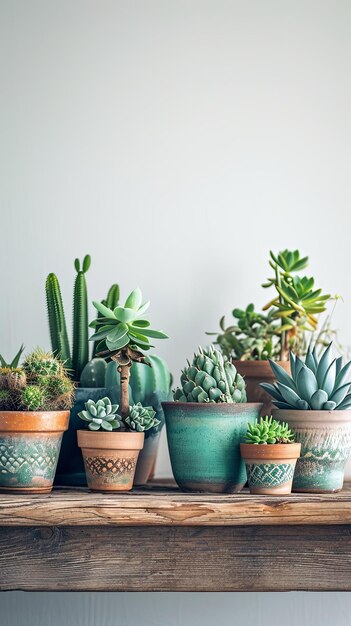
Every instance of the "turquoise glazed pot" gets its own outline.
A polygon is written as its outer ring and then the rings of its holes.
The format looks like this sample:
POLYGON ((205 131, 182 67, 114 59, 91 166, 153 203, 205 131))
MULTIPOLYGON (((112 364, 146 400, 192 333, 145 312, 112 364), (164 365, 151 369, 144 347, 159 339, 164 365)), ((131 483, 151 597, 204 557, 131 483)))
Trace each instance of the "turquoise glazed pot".
POLYGON ((258 403, 194 403, 166 402, 162 404, 165 413, 168 444, 173 474, 178 485, 184 491, 206 491, 218 493, 232 493, 239 492, 243 487, 246 481, 246 469, 240 454, 240 444, 244 439, 248 422, 252 423, 259 417, 262 404, 258 403))
POLYGON ((276 409, 272 412, 275 419, 286 421, 295 434, 295 441, 301 443, 301 457, 297 460, 292 489, 296 492, 319 493, 331 493, 341 491, 343 484, 345 466, 351 454, 351 410, 339 411, 317 411, 281 410, 276 409))
POLYGON ((80 411, 84 410, 86 402, 91 399, 95 402, 104 397, 109 395, 107 388, 91 388, 77 387, 75 395, 75 401, 70 413, 69 429, 64 434, 57 469, 55 481, 55 485, 72 486, 87 486, 86 476, 82 454, 77 442, 77 430, 82 429, 82 422, 78 415, 80 411))

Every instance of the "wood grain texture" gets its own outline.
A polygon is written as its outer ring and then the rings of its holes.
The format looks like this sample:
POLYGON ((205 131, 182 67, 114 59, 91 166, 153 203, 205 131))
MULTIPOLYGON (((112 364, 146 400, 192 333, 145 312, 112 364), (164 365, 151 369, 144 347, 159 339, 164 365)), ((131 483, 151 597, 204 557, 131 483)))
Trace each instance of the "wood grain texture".
POLYGON ((95 494, 83 489, 79 490, 56 490, 50 495, 25 496, 21 495, 0 495, 0 526, 182 526, 209 526, 320 525, 351 524, 351 490, 349 485, 339 494, 316 495, 312 494, 293 494, 289 496, 253 496, 247 492, 232 495, 194 494, 184 494, 175 487, 155 486, 123 494, 95 494))
POLYGON ((50 528, 7 528, 0 531, 0 590, 51 591, 55 590, 140 591, 285 591, 289 590, 340 591, 351 591, 351 547, 350 526, 307 526, 301 533, 301 526, 276 527, 262 526, 207 528, 172 527, 120 528, 116 527, 50 528))

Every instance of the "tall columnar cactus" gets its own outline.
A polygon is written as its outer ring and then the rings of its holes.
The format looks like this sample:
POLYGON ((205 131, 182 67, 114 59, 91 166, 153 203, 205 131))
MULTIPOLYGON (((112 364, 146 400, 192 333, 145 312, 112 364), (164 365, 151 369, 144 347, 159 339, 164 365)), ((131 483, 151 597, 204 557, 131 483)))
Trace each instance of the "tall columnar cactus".
POLYGON ((63 305, 59 281, 54 273, 50 273, 47 277, 45 286, 50 335, 53 353, 60 358, 64 362, 66 369, 70 369, 72 364, 71 359, 70 347, 67 330, 63 305))
POLYGON ((75 267, 77 274, 74 286, 73 321, 73 336, 72 367, 74 380, 79 381, 81 373, 89 360, 88 327, 88 309, 87 288, 85 274, 88 270, 91 263, 91 259, 90 255, 85 255, 81 269, 79 259, 75 259, 75 267))
MULTIPOLYGON (((106 299, 102 300, 102 304, 108 307, 109 309, 114 310, 118 306, 119 302, 120 293, 120 289, 118 284, 113 284, 110 288, 107 295, 106 299)), ((97 348, 99 341, 95 341, 93 345, 93 357, 95 357, 97 353, 97 348)), ((101 318, 102 316, 101 312, 98 311, 97 315, 97 319, 101 318)))

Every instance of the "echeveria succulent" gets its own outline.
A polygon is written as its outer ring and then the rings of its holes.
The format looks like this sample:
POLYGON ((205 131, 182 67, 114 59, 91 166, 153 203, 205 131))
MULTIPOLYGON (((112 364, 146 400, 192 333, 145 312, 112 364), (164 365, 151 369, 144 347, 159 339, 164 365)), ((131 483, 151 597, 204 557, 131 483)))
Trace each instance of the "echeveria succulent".
POLYGON ((160 339, 167 338, 166 334, 158 330, 154 330, 150 328, 150 322, 143 317, 149 306, 150 302, 142 303, 142 293, 140 289, 136 287, 130 294, 126 300, 124 306, 118 306, 112 309, 100 302, 93 301, 95 307, 101 315, 89 325, 97 331, 89 340, 98 341, 97 350, 101 350, 106 346, 109 351, 119 351, 129 345, 143 350, 147 350, 151 347, 150 338, 155 338, 160 339))
POLYGON ((309 349, 304 361, 290 352, 291 377, 287 374, 283 368, 271 361, 271 368, 277 380, 275 384, 261 383, 262 387, 273 397, 274 405, 281 409, 318 410, 338 410, 351 409, 350 377, 351 373, 351 360, 342 366, 343 357, 333 358, 332 342, 323 352, 320 358, 317 354, 316 349, 309 349))
POLYGON ((77 414, 84 421, 88 423, 88 429, 95 431, 102 429, 107 431, 111 431, 114 429, 120 428, 121 424, 121 418, 117 413, 118 405, 114 405, 108 397, 104 397, 96 402, 90 399, 85 404, 85 409, 77 414))
POLYGON ((136 404, 129 407, 129 414, 124 420, 125 425, 130 429, 128 430, 134 430, 138 432, 146 431, 153 427, 160 425, 160 421, 155 417, 156 413, 152 407, 143 407, 140 402, 136 404))
POLYGON ((253 444, 270 444, 293 443, 294 439, 294 435, 287 424, 284 422, 279 422, 271 417, 266 416, 256 420, 253 424, 249 423, 247 432, 245 436, 245 442, 253 444))

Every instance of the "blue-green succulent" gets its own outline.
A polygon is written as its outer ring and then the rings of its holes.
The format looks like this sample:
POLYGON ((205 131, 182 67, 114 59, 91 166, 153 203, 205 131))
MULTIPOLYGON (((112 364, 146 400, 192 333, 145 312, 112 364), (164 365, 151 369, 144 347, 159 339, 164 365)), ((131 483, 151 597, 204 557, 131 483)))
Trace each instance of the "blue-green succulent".
POLYGON ((343 366, 343 357, 333 358, 333 346, 331 342, 319 357, 316 350, 309 348, 306 355, 305 360, 303 360, 291 352, 290 357, 291 376, 277 363, 270 361, 271 367, 276 379, 275 384, 261 383, 261 387, 267 391, 273 398, 273 404, 280 409, 317 410, 338 410, 351 409, 351 360, 343 366))
POLYGON ((90 399, 85 404, 85 409, 77 414, 84 421, 88 423, 88 427, 90 430, 97 431, 101 429, 108 431, 112 431, 114 429, 120 428, 121 424, 121 418, 117 413, 118 409, 118 405, 113 405, 108 397, 104 397, 96 402, 90 399))
POLYGON ((129 430, 134 430, 138 432, 143 432, 148 430, 159 425, 160 421, 155 417, 156 413, 152 407, 143 407, 140 402, 129 407, 129 414, 124 420, 125 425, 127 426, 129 430))

